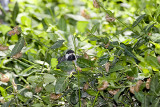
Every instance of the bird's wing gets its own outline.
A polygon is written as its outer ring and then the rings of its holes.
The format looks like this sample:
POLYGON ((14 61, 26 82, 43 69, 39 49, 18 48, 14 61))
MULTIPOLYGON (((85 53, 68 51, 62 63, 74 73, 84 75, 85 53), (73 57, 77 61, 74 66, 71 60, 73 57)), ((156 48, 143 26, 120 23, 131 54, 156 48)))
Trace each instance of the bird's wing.
POLYGON ((66 61, 66 60, 65 56, 61 56, 63 57, 59 57, 58 59, 58 63, 59 65, 62 61, 66 61))

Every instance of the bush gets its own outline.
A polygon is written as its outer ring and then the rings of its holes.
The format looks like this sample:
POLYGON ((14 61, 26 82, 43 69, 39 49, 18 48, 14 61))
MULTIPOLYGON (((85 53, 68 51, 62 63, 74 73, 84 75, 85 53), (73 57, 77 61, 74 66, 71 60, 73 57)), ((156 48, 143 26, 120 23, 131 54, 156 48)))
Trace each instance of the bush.
POLYGON ((0 76, 0 103, 2 106, 31 106, 35 107, 46 106, 50 107, 57 106, 80 106, 84 107, 89 106, 101 107, 110 106, 150 106, 157 107, 160 103, 159 99, 160 91, 159 92, 160 85, 159 78, 160 62, 159 53, 160 55, 159 26, 160 26, 159 22, 160 1, 133 1, 129 0, 125 1, 111 0, 105 1, 107 0, 75 0, 59 0, 55 1, 49 0, 38 0, 30 1, 26 0, 14 2, 14 0, 9 5, 10 11, 7 12, 0 7, 2 12, 1 17, 0 34, 0 61, 0 67, 1 71, 0 76), (63 56, 68 49, 74 50, 76 55, 80 56, 77 60, 76 64, 70 61, 66 61, 59 66, 60 69, 57 68, 58 62, 58 57, 63 56), (71 70, 74 68, 76 72, 70 74, 66 72, 71 70))

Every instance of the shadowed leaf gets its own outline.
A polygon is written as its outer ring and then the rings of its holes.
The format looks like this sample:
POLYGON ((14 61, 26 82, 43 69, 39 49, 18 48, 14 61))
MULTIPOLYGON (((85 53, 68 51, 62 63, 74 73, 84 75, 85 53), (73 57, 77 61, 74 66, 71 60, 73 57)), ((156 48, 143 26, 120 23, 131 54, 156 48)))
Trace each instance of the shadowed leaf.
POLYGON ((133 24, 132 27, 134 27, 138 25, 143 18, 144 18, 145 14, 144 14, 140 16, 139 16, 133 24))
POLYGON ((58 40, 60 41, 56 41, 51 47, 51 49, 56 49, 62 46, 64 41, 65 40, 58 40))
POLYGON ((12 50, 10 56, 13 56, 20 52, 24 46, 25 42, 24 37, 21 37, 12 50))

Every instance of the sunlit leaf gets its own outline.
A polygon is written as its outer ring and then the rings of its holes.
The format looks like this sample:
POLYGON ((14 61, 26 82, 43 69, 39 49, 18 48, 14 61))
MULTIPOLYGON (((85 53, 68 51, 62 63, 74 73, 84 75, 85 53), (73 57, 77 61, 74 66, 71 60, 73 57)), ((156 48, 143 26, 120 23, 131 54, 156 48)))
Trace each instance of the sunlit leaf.
POLYGON ((52 58, 51 61, 51 67, 54 68, 57 66, 58 62, 56 58, 52 58))
POLYGON ((8 31, 12 30, 11 29, 9 26, 5 25, 0 25, 0 30, 4 36, 8 31))
POLYGON ((2 87, 0 85, 0 91, 2 96, 5 97, 7 96, 7 94, 6 90, 2 87))

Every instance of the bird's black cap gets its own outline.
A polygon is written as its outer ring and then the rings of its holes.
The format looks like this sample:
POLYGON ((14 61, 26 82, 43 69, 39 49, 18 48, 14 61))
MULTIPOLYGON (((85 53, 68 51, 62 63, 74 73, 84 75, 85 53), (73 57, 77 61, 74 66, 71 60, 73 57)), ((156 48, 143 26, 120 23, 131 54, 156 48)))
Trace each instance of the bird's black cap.
POLYGON ((74 53, 74 51, 73 50, 69 50, 65 53, 67 54, 74 53))

